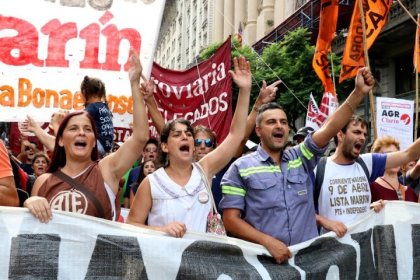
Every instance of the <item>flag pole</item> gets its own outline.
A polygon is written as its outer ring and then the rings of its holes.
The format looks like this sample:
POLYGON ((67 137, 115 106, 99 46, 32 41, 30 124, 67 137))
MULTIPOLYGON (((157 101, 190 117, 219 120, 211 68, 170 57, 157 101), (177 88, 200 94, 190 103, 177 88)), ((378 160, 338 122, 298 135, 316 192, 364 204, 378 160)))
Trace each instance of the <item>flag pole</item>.
POLYGON ((420 15, 418 13, 417 18, 417 28, 415 46, 415 62, 416 82, 416 86, 415 107, 415 119, 414 136, 414 140, 416 140, 418 136, 419 120, 419 79, 418 70, 417 70, 419 66, 418 64, 419 56, 419 46, 420 42, 419 41, 419 25, 418 27, 419 19, 420 15))
MULTIPOLYGON (((369 60, 367 45, 366 33, 365 16, 364 18, 363 0, 359 0, 358 3, 359 3, 359 7, 362 24, 363 35, 363 39, 364 53, 366 66, 370 69, 370 65, 369 60)), ((371 117, 374 135, 374 139, 378 138, 377 137, 376 118, 373 94, 372 88, 369 92, 369 99, 370 103, 371 117)))
MULTIPOLYGON (((416 114, 415 117, 415 121, 414 136, 414 140, 418 139, 417 138, 418 131, 419 117, 419 112, 418 108, 419 104, 419 77, 417 69, 416 70, 416 91, 415 102, 415 106, 414 110, 416 114)), ((418 53, 417 51, 417 55, 418 57, 418 53)))
POLYGON ((330 52, 331 66, 331 72, 333 84, 334 90, 334 95, 336 95, 336 85, 335 81, 334 68, 333 58, 330 52))

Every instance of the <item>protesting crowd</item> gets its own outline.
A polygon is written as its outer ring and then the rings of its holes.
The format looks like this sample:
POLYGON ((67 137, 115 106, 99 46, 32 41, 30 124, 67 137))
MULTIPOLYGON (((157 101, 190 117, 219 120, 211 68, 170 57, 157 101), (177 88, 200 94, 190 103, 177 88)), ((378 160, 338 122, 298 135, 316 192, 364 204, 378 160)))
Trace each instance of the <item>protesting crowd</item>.
POLYGON ((171 236, 181 238, 188 231, 224 234, 263 245, 278 263, 286 262, 292 255, 288 247, 305 241, 332 230, 339 238, 346 234, 348 224, 370 210, 380 211, 389 200, 418 202, 420 169, 420 139, 401 151, 399 142, 389 135, 374 140, 370 153, 364 153, 368 131, 368 122, 355 114, 355 110, 374 85, 374 78, 368 68, 360 68, 356 76, 354 90, 328 120, 316 131, 304 126, 290 139, 287 109, 274 102, 278 83, 263 86, 250 112, 251 72, 249 64, 244 57, 234 58, 234 67, 229 73, 239 90, 235 112, 227 136, 221 143, 217 143, 215 134, 209 127, 193 125, 185 119, 176 119, 165 123, 153 95, 154 81, 144 79, 138 55, 132 50, 130 56, 129 78, 133 103, 132 134, 124 143, 113 143, 113 131, 112 114, 106 102, 106 81, 85 76, 80 87, 85 103, 85 111, 58 112, 53 115, 50 124, 55 135, 48 134, 29 115, 22 127, 22 131, 34 134, 43 145, 44 151, 23 137, 21 142, 22 150, 19 155, 13 155, 0 140, 0 206, 25 206, 40 222, 47 223, 54 218, 54 210, 73 212, 161 231, 171 236), (148 114, 161 137, 149 138, 148 114), (260 141, 255 147, 246 146, 248 139, 254 130, 260 141), (125 219, 121 214, 121 206, 131 210, 125 219), (327 155, 330 140, 335 142, 335 149, 327 155))

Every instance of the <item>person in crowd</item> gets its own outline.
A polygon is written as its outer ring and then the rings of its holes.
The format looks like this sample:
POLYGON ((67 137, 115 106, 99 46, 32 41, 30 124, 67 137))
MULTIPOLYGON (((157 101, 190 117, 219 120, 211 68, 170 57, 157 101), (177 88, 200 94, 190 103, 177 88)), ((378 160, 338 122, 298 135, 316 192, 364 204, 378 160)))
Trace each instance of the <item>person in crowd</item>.
POLYGON ((293 137, 293 142, 294 140, 296 144, 299 144, 303 142, 307 135, 313 132, 315 130, 311 127, 307 126, 300 128, 293 137))
MULTIPOLYGON (((237 157, 241 156, 245 147, 249 137, 254 129, 257 110, 261 105, 268 103, 274 100, 276 96, 277 87, 281 82, 281 80, 276 81, 267 86, 266 80, 264 80, 258 96, 253 106, 253 108, 247 117, 245 134, 241 142, 237 147, 234 158, 220 170, 213 178, 211 182, 212 193, 217 207, 222 197, 220 183, 223 176, 230 165, 237 157)), ((214 131, 207 127, 202 125, 197 125, 194 130, 195 146, 196 144, 194 159, 197 161, 201 160, 204 156, 213 151, 217 146, 217 136, 214 131)), ((158 132, 161 133, 165 122, 157 107, 157 103, 153 96, 153 91, 152 89, 145 94, 145 98, 148 111, 158 132)), ((218 211, 222 211, 218 207, 218 211)))
POLYGON ((200 160, 206 155, 212 151, 217 147, 216 135, 214 131, 207 127, 202 125, 194 126, 195 153, 194 154, 195 161, 199 161, 200 160))
POLYGON ((35 181, 38 177, 47 172, 48 167, 50 163, 50 160, 47 154, 43 152, 36 152, 34 156, 32 162, 32 168, 35 172, 33 174, 28 176, 28 179, 26 191, 29 194, 31 194, 32 188, 35 181))
POLYGON ((19 200, 16 188, 12 169, 10 161, 9 155, 3 141, 0 139, 0 206, 19 206, 19 200))
POLYGON ((47 154, 43 152, 37 152, 34 156, 32 163, 32 169, 34 170, 34 174, 36 178, 47 172, 47 169, 49 165, 50 161, 50 160, 47 154))
POLYGON ((401 174, 399 177, 399 181, 404 185, 408 186, 415 191, 416 195, 419 196, 420 194, 420 159, 418 159, 410 162, 403 166, 401 174))
MULTIPOLYGON (((99 79, 85 76, 80 86, 82 96, 85 102, 85 110, 91 115, 95 122, 95 127, 98 133, 97 148, 101 158, 111 151, 113 144, 113 139, 114 131, 112 117, 112 113, 109 108, 106 99, 106 93, 105 84, 99 79)), ((28 116, 22 127, 23 131, 28 131, 34 133, 42 143, 46 146, 48 150, 52 151, 54 150, 55 136, 50 135, 46 132, 36 123, 32 117, 28 116)), ((56 132, 60 124, 68 113, 68 111, 60 111, 54 113, 51 118, 51 127, 56 135, 56 132)))
POLYGON ((32 163, 34 156, 37 151, 37 147, 36 143, 33 143, 27 140, 28 139, 23 139, 21 143, 21 152, 17 157, 17 159, 21 162, 20 166, 27 174, 31 175, 35 172, 34 171, 32 167, 32 163))
POLYGON ((137 175, 136 180, 132 182, 129 186, 129 194, 130 202, 134 202, 134 198, 139 186, 143 180, 147 177, 147 175, 151 174, 156 170, 156 166, 154 161, 150 159, 146 161, 145 161, 139 166, 133 169, 133 175, 137 175))
POLYGON ((84 99, 85 103, 85 110, 91 115, 95 122, 95 126, 98 134, 97 144, 97 148, 99 153, 101 157, 110 152, 112 147, 113 141, 113 135, 114 131, 112 119, 112 113, 109 108, 106 99, 106 93, 105 84, 99 79, 85 76, 81 84, 81 93, 84 99))
POLYGON ((249 63, 242 56, 238 59, 234 57, 234 71, 230 71, 231 76, 239 88, 239 95, 236 108, 228 135, 218 147, 194 164, 194 151, 195 147, 194 136, 194 130, 189 121, 182 119, 177 119, 165 124, 160 137, 161 143, 161 150, 163 154, 164 166, 146 177, 140 185, 135 197, 126 222, 142 227, 147 227, 161 231, 175 237, 182 237, 187 231, 206 232, 207 217, 212 210, 211 194, 207 192, 203 179, 209 180, 224 166, 228 163, 235 154, 237 145, 243 140, 246 125, 243 121, 247 116, 251 85, 251 75, 249 63), (144 224, 148 218, 148 227, 144 224), (200 169, 203 169, 203 178, 200 169))
POLYGON ((24 202, 24 206, 28 208, 31 213, 42 222, 48 222, 52 217, 51 209, 75 212, 116 221, 119 216, 119 205, 118 200, 119 182, 123 174, 133 163, 137 158, 137 154, 132 152, 142 150, 148 138, 148 121, 143 96, 144 89, 148 83, 143 83, 140 88, 140 80, 142 69, 139 58, 133 49, 130 49, 130 67, 128 73, 131 86, 133 105, 133 133, 117 151, 98 161, 97 134, 93 118, 85 111, 74 112, 67 115, 62 122, 56 136, 54 152, 48 172, 37 178, 32 191, 32 196, 24 202))
POLYGON ((293 147, 294 145, 292 141, 287 141, 285 145, 284 150, 285 151, 293 147))
POLYGON ((45 131, 32 117, 28 115, 26 119, 22 124, 21 129, 23 133, 33 133, 46 149, 50 152, 54 152, 55 142, 55 136, 61 123, 65 117, 70 111, 64 110, 60 110, 52 114, 49 127, 52 129, 53 135, 45 131))
MULTIPOLYGON (((158 141, 153 138, 149 138, 140 156, 133 166, 124 174, 124 182, 121 202, 125 208, 130 208, 132 201, 130 193, 132 188, 131 187, 133 183, 136 183, 139 176, 141 170, 140 166, 147 161, 153 161, 153 165, 156 167, 158 160, 158 141)), ((137 191, 138 186, 137 184, 136 189, 137 191)), ((138 182, 141 183, 141 181, 138 182)))
MULTIPOLYGON (((416 194, 415 194, 414 190, 408 187, 401 184, 398 179, 398 172, 400 171, 400 167, 399 166, 385 169, 383 176, 379 177, 373 182, 370 185, 371 192, 372 196, 371 201, 373 202, 381 199, 386 200, 401 200, 415 202, 419 201, 416 194)), ((396 152, 400 150, 400 146, 399 142, 394 138, 390 136, 385 136, 375 140, 372 147, 371 152, 374 153, 378 153, 387 154, 392 152, 396 152)))
POLYGON ((233 236, 263 245, 279 264, 291 258, 291 253, 287 246, 296 244, 318 236, 314 207, 311 174, 330 140, 343 127, 355 108, 374 85, 374 80, 368 68, 363 68, 358 71, 356 79, 356 88, 347 99, 326 122, 319 130, 307 136, 304 142, 284 152, 284 146, 288 140, 289 128, 288 121, 285 111, 277 103, 270 103, 260 106, 256 120, 256 133, 260 140, 260 144, 256 152, 240 158, 233 163, 223 178, 222 183, 223 198, 219 205, 223 210, 223 220, 227 231, 233 236))
POLYGON ((376 211, 380 211, 385 202, 382 198, 371 203, 373 200, 369 184, 377 180, 382 184, 386 184, 383 180, 377 178, 384 175, 385 170, 396 168, 412 160, 419 158, 420 154, 420 139, 404 150, 381 154, 377 153, 373 153, 361 154, 363 148, 366 140, 368 124, 365 119, 354 115, 350 120, 335 137, 336 149, 334 154, 326 159, 322 172, 317 172, 321 165, 318 164, 316 173, 315 184, 315 189, 319 189, 319 195, 315 196, 319 207, 319 213, 317 219, 321 227, 321 233, 329 231, 333 231, 341 238, 347 231, 346 224, 350 223, 359 215, 367 212, 372 208, 376 211), (318 179, 322 176, 322 180, 318 179))

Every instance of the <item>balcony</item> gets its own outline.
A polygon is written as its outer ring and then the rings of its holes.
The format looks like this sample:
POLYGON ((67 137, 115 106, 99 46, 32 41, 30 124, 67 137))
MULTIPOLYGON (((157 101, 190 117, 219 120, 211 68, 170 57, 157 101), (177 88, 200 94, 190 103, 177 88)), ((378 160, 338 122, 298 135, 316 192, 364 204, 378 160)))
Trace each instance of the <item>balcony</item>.
MULTIPOLYGON (((310 30, 312 35, 311 38, 312 43, 315 45, 318 34, 320 15, 321 1, 317 0, 310 0, 294 12, 291 16, 286 19, 271 32, 254 44, 253 47, 258 53, 261 53, 267 43, 276 42, 281 41, 287 33, 300 27, 304 27, 310 30)), ((339 2, 339 13, 338 17, 337 30, 347 27, 351 19, 354 0, 344 0, 339 2)))

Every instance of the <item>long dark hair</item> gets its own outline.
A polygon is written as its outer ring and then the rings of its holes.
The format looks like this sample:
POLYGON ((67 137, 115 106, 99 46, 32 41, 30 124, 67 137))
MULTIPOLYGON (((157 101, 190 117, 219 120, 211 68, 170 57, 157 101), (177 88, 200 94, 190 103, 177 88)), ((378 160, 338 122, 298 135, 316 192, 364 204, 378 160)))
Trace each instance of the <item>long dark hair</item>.
POLYGON ((155 167, 155 171, 156 169, 156 165, 154 161, 152 160, 147 160, 139 165, 139 174, 136 181, 134 182, 129 186, 130 188, 133 192, 135 194, 140 184, 144 179, 144 178, 148 175, 144 174, 144 167, 146 163, 150 162, 154 163, 155 167))
MULTIPOLYGON (((60 138, 62 138, 64 130, 67 126, 71 118, 81 115, 85 115, 89 120, 91 124, 95 138, 95 142, 97 139, 97 133, 94 120, 86 111, 77 111, 67 115, 63 120, 58 130, 55 141, 55 145, 50 165, 47 172, 52 173, 56 171, 60 168, 65 166, 66 162, 66 156, 64 147, 60 147, 59 142, 60 138)), ((96 144, 92 151, 91 155, 91 159, 95 162, 99 158, 96 144)))

